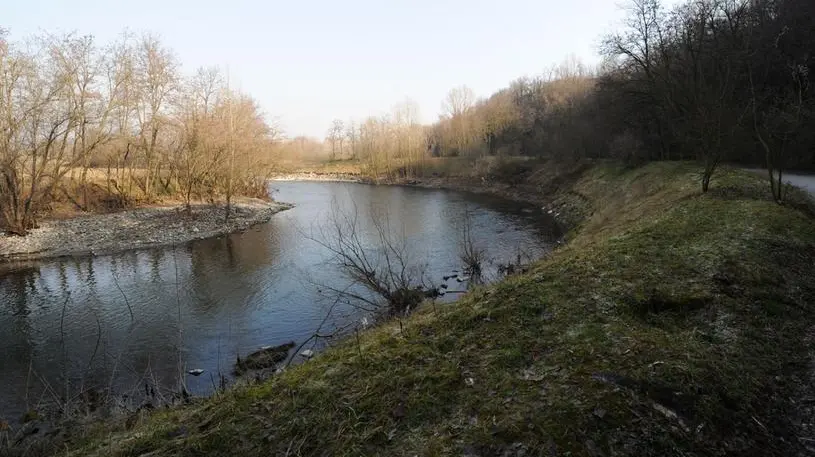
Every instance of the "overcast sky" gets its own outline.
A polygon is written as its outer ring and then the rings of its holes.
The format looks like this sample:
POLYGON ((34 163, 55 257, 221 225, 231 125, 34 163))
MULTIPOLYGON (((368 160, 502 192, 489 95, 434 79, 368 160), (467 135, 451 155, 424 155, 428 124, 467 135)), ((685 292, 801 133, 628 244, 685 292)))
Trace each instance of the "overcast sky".
POLYGON ((424 121, 436 119, 443 97, 451 87, 466 83, 480 96, 486 96, 520 76, 537 74, 573 54, 588 64, 598 63, 597 46, 600 36, 618 27, 622 14, 616 0, 347 0, 343 1, 181 0, 0 0, 0 27, 9 29, 14 40, 40 32, 77 32, 94 35, 100 44, 114 40, 124 29, 157 34, 168 47, 172 48, 188 74, 200 65, 228 66, 233 84, 256 98, 268 116, 279 118, 289 137, 304 134, 322 137, 333 118, 350 119, 388 112, 393 105, 409 97, 419 104, 424 121))

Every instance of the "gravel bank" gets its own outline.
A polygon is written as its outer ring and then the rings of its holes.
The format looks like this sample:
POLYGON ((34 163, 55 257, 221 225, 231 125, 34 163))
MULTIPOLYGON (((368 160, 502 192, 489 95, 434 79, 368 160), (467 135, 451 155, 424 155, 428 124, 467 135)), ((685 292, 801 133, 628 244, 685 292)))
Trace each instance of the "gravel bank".
POLYGON ((289 204, 245 198, 233 203, 233 212, 228 222, 224 223, 224 206, 194 205, 189 216, 182 206, 141 208, 122 212, 81 216, 69 219, 47 221, 24 237, 0 235, 0 264, 10 262, 66 256, 99 255, 128 250, 176 244, 244 230, 254 225, 266 222, 277 212, 291 208, 289 204))
POLYGON ((271 181, 314 181, 337 182, 371 183, 369 179, 359 175, 347 173, 328 173, 306 172, 296 172, 294 173, 283 173, 275 175, 270 178, 271 181))

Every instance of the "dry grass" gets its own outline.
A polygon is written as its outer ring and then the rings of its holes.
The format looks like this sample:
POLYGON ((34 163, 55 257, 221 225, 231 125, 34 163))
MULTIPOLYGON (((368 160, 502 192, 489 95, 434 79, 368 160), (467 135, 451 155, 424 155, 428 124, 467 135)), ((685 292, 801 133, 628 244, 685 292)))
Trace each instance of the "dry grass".
MULTIPOLYGON (((83 187, 81 183, 82 168, 74 168, 68 172, 40 217, 46 219, 67 219, 89 213, 105 213, 140 207, 176 206, 184 203, 183 198, 172 185, 163 192, 155 192, 148 201, 144 192, 137 181, 144 178, 147 170, 137 168, 127 172, 128 180, 132 176, 133 182, 115 182, 115 171, 111 170, 109 175, 107 168, 89 168, 86 172, 86 181, 83 187)), ((193 204, 210 202, 193 198, 193 204)), ((162 174, 165 178, 168 173, 165 169, 162 174)), ((263 194, 256 197, 262 198, 263 194)))

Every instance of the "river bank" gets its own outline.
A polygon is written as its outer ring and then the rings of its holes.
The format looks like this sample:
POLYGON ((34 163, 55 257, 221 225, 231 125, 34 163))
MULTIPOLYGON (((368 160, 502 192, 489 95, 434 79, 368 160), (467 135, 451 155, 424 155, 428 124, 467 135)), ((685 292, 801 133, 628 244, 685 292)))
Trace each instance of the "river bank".
POLYGON ((556 218, 564 227, 572 228, 587 216, 588 205, 585 197, 574 191, 573 185, 585 170, 591 167, 591 163, 587 163, 534 165, 532 172, 513 176, 480 175, 466 168, 452 173, 429 173, 425 176, 408 178, 384 178, 376 179, 363 173, 360 166, 346 165, 346 170, 342 172, 327 171, 322 169, 293 171, 275 174, 271 177, 271 181, 325 181, 352 182, 375 185, 392 185, 451 190, 455 191, 494 196, 513 201, 533 204, 540 207, 556 218))
POLYGON ((425 306, 409 317, 373 328, 262 384, 235 389, 199 403, 140 416, 123 424, 99 424, 61 445, 70 456, 271 455, 588 455, 664 455, 668 456, 751 455, 773 456, 812 455, 815 414, 810 393, 815 387, 812 350, 815 298, 813 213, 800 205, 775 205, 761 179, 737 170, 721 170, 710 193, 701 194, 696 164, 654 163, 634 170, 613 164, 594 165, 551 185, 540 179, 539 186, 558 187, 552 202, 581 201, 582 208, 568 212, 583 215, 566 245, 532 266, 529 272, 471 292, 453 306, 425 306))
POLYGON ((275 174, 270 177, 270 181, 307 181, 330 182, 373 183, 371 179, 367 178, 360 174, 356 173, 315 172, 305 172, 299 172, 281 173, 275 174))
POLYGON ((292 207, 288 204, 249 198, 239 198, 233 203, 230 218, 225 222, 225 207, 221 205, 194 204, 188 214, 184 205, 148 207, 105 214, 90 214, 66 219, 44 221, 25 237, 0 235, 0 268, 12 268, 15 263, 66 256, 100 255, 135 249, 142 249, 183 243, 194 240, 208 238, 248 229, 254 225, 266 222, 276 213, 292 207))

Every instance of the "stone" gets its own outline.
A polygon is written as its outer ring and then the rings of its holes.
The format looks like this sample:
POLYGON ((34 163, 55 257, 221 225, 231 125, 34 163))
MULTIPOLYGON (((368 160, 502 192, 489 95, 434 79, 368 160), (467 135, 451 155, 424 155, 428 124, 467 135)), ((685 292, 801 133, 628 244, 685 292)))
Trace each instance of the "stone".
POLYGON ((288 357, 288 353, 296 344, 292 341, 281 345, 270 347, 262 348, 250 354, 243 359, 238 358, 235 368, 235 373, 239 375, 251 370, 259 370, 273 367, 284 360, 288 357))

